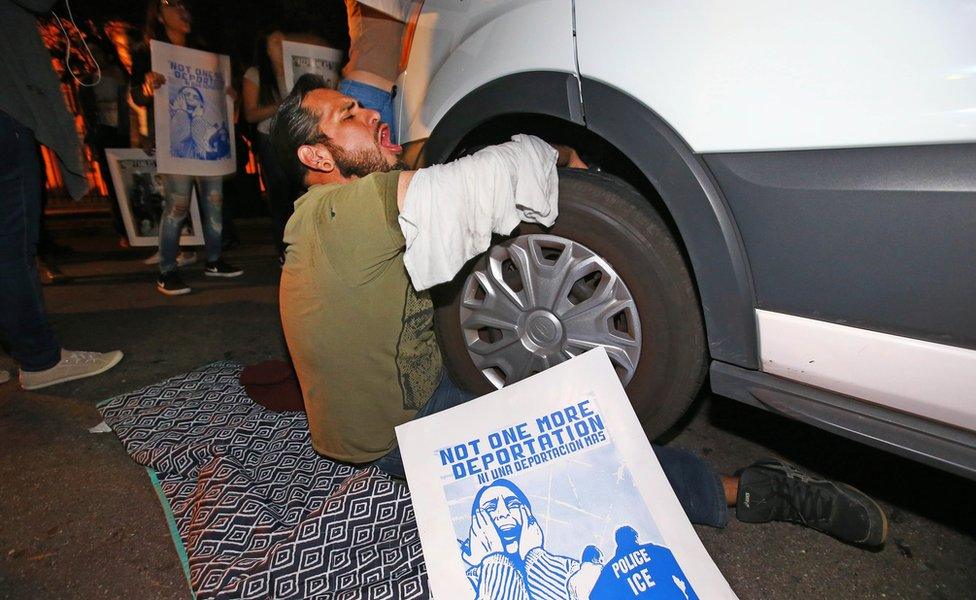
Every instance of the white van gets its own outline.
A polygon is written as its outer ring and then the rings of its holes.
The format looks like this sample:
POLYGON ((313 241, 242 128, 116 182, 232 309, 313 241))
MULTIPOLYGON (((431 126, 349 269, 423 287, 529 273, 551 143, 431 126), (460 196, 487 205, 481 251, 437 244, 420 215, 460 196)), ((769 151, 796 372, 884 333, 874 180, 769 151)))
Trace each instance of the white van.
POLYGON ((597 345, 608 349, 650 439, 672 426, 696 396, 707 372, 714 392, 976 479, 976 33, 976 11, 971 1, 867 0, 860 2, 668 0, 426 0, 410 21, 397 97, 399 136, 417 165, 441 162, 522 131, 574 145, 599 170, 561 175, 560 219, 549 231, 526 225, 488 250, 443 291, 436 320, 449 367, 464 383, 485 391, 528 376, 597 345))

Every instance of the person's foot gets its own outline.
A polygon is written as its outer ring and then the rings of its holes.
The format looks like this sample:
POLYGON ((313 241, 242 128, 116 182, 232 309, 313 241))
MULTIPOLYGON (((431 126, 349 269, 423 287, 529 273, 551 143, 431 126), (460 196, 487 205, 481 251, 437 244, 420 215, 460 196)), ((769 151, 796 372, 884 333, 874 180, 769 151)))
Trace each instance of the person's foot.
POLYGON ((41 371, 27 371, 21 370, 19 376, 21 387, 26 390, 34 390, 61 383, 104 373, 119 363, 123 357, 123 353, 117 350, 105 353, 78 351, 62 350, 61 359, 54 367, 41 371))
POLYGON ((182 295, 190 293, 191 289, 188 285, 184 283, 182 279, 176 271, 169 272, 160 274, 157 280, 157 290, 162 294, 170 296, 182 295))
POLYGON ((243 274, 243 270, 233 266, 222 260, 218 260, 212 262, 208 261, 205 266, 204 271, 205 275, 215 277, 221 277, 230 278, 237 277, 243 274))
POLYGON ((10 374, 8 371, 4 370, 0 370, 0 384, 5 383, 10 380, 10 374))
POLYGON ((845 542, 870 546, 880 546, 885 542, 888 531, 887 517, 878 504, 864 493, 848 485, 818 478, 787 463, 776 460, 763 460, 743 469, 740 474, 736 511, 737 520, 752 523, 783 521, 798 523, 830 535, 845 542))

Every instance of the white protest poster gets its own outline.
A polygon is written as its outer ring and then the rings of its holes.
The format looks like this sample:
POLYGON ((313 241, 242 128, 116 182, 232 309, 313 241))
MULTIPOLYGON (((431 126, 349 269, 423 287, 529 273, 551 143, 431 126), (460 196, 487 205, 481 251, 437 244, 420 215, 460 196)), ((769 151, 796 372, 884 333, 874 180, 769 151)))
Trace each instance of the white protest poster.
POLYGON ((340 76, 339 74, 344 54, 339 50, 328 47, 290 41, 282 41, 282 53, 284 64, 284 78, 286 89, 290 91, 301 76, 307 73, 319 74, 325 80, 327 87, 335 89, 338 85, 340 76))
POLYGON ((154 110, 157 166, 160 173, 206 176, 228 175, 236 170, 236 148, 234 142, 233 101, 226 91, 230 83, 230 60, 228 56, 186 48, 152 40, 150 44, 152 70, 163 75, 166 82, 155 91, 154 110))
MULTIPOLYGON (((157 246, 159 242, 159 230, 164 205, 165 191, 162 178, 157 172, 155 157, 147 154, 141 149, 122 148, 105 150, 108 164, 130 246, 157 246)), ((184 223, 180 239, 180 246, 203 245, 202 224, 195 189, 191 194, 189 217, 184 223)))
POLYGON ((597 348, 534 376, 450 410, 400 425, 396 430, 409 485, 433 597, 440 600, 615 599, 732 599, 736 597, 700 542, 665 477, 604 349, 597 348))

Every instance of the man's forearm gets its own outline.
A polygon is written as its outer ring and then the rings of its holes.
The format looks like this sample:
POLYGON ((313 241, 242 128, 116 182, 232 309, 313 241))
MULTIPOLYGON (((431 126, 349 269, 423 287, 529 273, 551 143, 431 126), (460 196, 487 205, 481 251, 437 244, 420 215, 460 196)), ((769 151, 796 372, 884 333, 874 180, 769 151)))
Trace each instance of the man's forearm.
POLYGON ((558 154, 557 161, 557 167, 566 167, 582 169, 587 169, 588 165, 581 160, 575 148, 560 144, 549 144, 556 149, 558 154))

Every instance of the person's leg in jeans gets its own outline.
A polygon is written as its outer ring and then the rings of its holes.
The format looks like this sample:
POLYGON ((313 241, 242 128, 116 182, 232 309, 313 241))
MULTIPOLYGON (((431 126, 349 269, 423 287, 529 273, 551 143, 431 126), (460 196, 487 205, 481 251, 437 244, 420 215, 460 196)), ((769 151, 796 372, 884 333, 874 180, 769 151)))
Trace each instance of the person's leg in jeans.
POLYGON ((709 464, 692 452, 677 448, 652 445, 653 450, 668 480, 688 518, 692 523, 722 528, 726 526, 728 519, 728 503, 722 478, 709 464))
POLYGON ((161 274, 173 273, 177 268, 177 256, 179 252, 179 242, 183 225, 188 217, 193 180, 191 176, 184 175, 164 174, 163 178, 165 191, 165 203, 159 231, 159 246, 160 256, 159 269, 161 274))
POLYGON ((41 207, 41 181, 36 142, 31 131, 4 113, 0 111, 0 329, 9 343, 12 355, 23 371, 41 371, 52 367, 60 361, 61 346, 49 324, 43 307, 43 298, 36 268, 36 259, 41 207))
POLYGON ((20 366, 20 385, 28 391, 101 373, 115 366, 123 358, 120 351, 101 353, 63 350, 47 320, 35 260, 38 242, 41 206, 41 180, 35 140, 32 132, 0 110, 0 334, 7 339, 13 357, 20 366))
POLYGON ((206 177, 197 177, 198 191, 201 197, 200 205, 201 209, 205 242, 206 263, 204 272, 207 276, 231 278, 242 275, 244 271, 230 265, 225 261, 221 259, 223 219, 222 215, 223 205, 223 176, 208 176, 206 177))
POLYGON ((221 242, 223 227, 223 176, 202 176, 195 178, 200 199, 199 203, 201 211, 205 244, 206 262, 211 263, 219 261, 221 256, 221 242))

